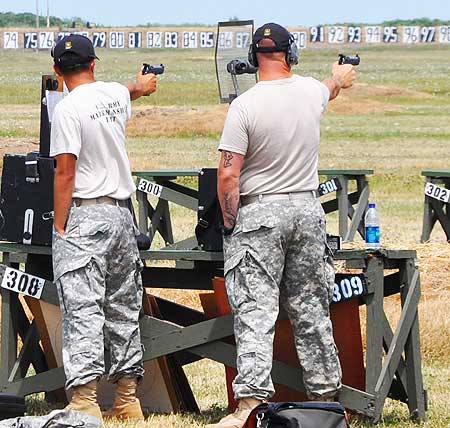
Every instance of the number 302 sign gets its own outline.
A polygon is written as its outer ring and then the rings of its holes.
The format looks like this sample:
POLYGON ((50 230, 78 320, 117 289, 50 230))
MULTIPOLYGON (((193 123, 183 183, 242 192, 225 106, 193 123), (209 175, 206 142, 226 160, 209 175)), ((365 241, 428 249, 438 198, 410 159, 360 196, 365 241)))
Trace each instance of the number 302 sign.
POLYGON ((449 203, 450 201, 450 189, 438 186, 430 182, 429 181, 426 185, 425 190, 425 194, 429 197, 436 199, 442 202, 449 203))
POLYGON ((5 271, 1 285, 2 288, 24 294, 35 298, 40 300, 45 282, 44 279, 30 275, 21 271, 7 267, 5 271))

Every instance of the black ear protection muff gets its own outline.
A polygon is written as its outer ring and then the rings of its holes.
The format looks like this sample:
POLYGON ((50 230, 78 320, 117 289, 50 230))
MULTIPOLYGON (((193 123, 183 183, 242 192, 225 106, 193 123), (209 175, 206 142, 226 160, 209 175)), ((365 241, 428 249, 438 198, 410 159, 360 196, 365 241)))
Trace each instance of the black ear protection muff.
MULTIPOLYGON (((294 38, 291 34, 286 52, 286 63, 290 66, 298 64, 299 58, 299 51, 294 38)), ((248 56, 248 60, 251 65, 258 68, 258 62, 256 52, 269 53, 279 51, 273 47, 259 47, 261 48, 255 47, 255 43, 251 43, 249 47, 248 56)))

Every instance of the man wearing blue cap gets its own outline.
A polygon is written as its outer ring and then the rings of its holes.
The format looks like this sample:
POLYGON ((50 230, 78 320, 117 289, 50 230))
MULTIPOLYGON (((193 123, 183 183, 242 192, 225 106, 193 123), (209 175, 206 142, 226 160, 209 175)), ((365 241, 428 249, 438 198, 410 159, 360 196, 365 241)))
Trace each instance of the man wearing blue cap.
POLYGON ((54 280, 57 286, 63 319, 63 358, 67 387, 74 391, 68 408, 102 418, 96 395, 98 379, 105 373, 104 348, 109 349, 110 363, 108 378, 117 384, 114 406, 106 415, 111 417, 143 419, 139 401, 136 397, 137 382, 143 376, 142 353, 138 320, 142 300, 141 263, 136 241, 136 231, 127 203, 135 188, 125 147, 126 122, 131 116, 131 100, 153 93, 156 89, 156 75, 138 72, 135 83, 125 85, 96 81, 94 73, 97 58, 91 41, 82 35, 69 35, 58 42, 52 53, 56 73, 62 77, 70 93, 55 107, 51 131, 51 155, 56 158, 56 170, 54 184, 54 221, 53 254, 54 280))
POLYGON ((232 102, 225 123, 219 147, 221 154, 218 175, 218 193, 224 220, 224 270, 228 299, 233 313, 237 353, 237 375, 233 382, 233 388, 238 407, 235 413, 206 428, 242 428, 253 407, 273 397, 274 389, 271 377, 274 333, 280 302, 288 314, 293 328, 296 349, 303 373, 303 380, 308 396, 314 400, 332 400, 341 387, 341 370, 333 337, 329 309, 334 274, 327 264, 325 218, 320 202, 315 195, 318 184, 318 159, 320 132, 320 118, 328 103, 338 95, 340 90, 351 86, 355 78, 355 68, 350 65, 333 64, 332 77, 321 82, 314 79, 293 74, 290 68, 298 62, 298 52, 292 35, 282 26, 269 22, 256 30, 249 52, 249 62, 259 69, 259 82, 232 102))

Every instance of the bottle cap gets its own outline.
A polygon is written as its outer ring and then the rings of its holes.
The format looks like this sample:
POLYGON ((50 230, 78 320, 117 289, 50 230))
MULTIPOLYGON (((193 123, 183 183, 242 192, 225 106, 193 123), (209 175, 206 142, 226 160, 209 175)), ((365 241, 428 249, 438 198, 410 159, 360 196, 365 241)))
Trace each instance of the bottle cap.
POLYGON ((374 203, 369 203, 369 208, 375 208, 376 206, 376 204, 374 203))

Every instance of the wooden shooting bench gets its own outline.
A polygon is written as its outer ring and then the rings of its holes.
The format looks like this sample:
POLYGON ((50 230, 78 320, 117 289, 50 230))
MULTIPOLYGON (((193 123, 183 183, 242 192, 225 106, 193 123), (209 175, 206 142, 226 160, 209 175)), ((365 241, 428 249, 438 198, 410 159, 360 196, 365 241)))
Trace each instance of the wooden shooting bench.
POLYGON ((436 223, 439 222, 443 229, 447 239, 450 243, 450 170, 424 170, 421 175, 426 177, 424 205, 423 228, 421 238, 421 242, 425 242, 429 240, 432 231, 436 223))
MULTIPOLYGON (((151 183, 149 184, 143 182, 143 190, 147 184, 148 188, 143 191, 139 189, 139 181, 136 195, 139 207, 139 229, 153 240, 156 230, 160 233, 168 247, 173 248, 174 243, 169 202, 176 204, 197 212, 199 195, 197 189, 175 182, 180 178, 191 178, 194 182, 202 172, 198 170, 150 170, 146 171, 136 171, 132 174, 151 183), (152 205, 147 198, 149 194, 158 198, 156 205, 152 205)), ((328 179, 337 179, 337 186, 327 193, 335 192, 335 198, 323 202, 324 213, 338 212, 339 220, 339 235, 346 241, 353 241, 357 231, 364 240, 364 216, 368 206, 369 196, 369 185, 366 176, 373 174, 373 170, 319 170, 319 175, 324 176, 328 179), (352 184, 357 188, 350 193, 350 188, 352 184)), ((178 249, 190 249, 196 246, 196 239, 188 239, 177 245, 178 249)))
MULTIPOLYGON (((418 306, 420 295, 420 283, 419 272, 415 264, 416 252, 404 250, 384 250, 371 252, 360 250, 343 250, 336 253, 335 259, 343 261, 352 274, 342 274, 337 292, 347 298, 332 306, 344 308, 345 303, 355 302, 358 315, 358 305, 366 305, 366 342, 364 387, 359 389, 345 385, 338 399, 344 406, 365 416, 374 422, 380 421, 385 400, 389 397, 407 404, 411 417, 417 420, 424 420, 426 408, 426 394, 423 388, 419 336, 418 306), (400 317, 397 326, 391 327, 383 308, 384 297, 399 295, 400 317), (354 287, 347 275, 357 276, 364 281, 365 288, 354 287)), ((175 356, 182 366, 207 357, 231 367, 236 367, 235 347, 230 339, 233 335, 233 322, 231 314, 207 319, 203 312, 162 299, 157 299, 161 316, 142 316, 140 323, 143 344, 145 348, 144 361, 170 355, 175 356)), ((1 288, 1 344, 0 391, 24 396, 35 393, 56 391, 64 386, 65 378, 62 366, 48 370, 34 319, 29 321, 18 293, 7 288, 1 288), (36 374, 28 375, 31 364, 36 374), (19 336, 24 345, 18 350, 19 336)), ((142 273, 144 286, 150 288, 212 290, 213 278, 223 276, 223 253, 197 250, 166 249, 141 251, 143 261, 163 261, 188 262, 184 268, 163 266, 145 267, 142 273)), ((0 278, 9 278, 4 265, 17 269, 23 263, 27 272, 48 279, 48 272, 40 268, 51 255, 51 248, 1 242, 0 249, 3 254, 3 263, 0 267, 0 278)), ((272 374, 275 383, 299 391, 303 390, 301 369, 276 360, 272 374)), ((44 281, 41 300, 58 306, 57 287, 50 281, 44 281)), ((10 277, 5 283, 8 287, 15 287, 10 277)), ((27 278, 21 283, 29 283, 27 278)))

